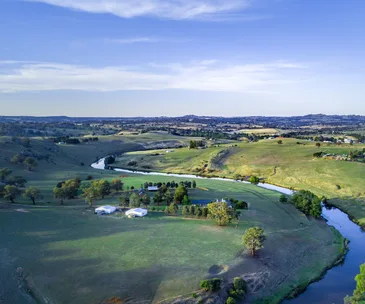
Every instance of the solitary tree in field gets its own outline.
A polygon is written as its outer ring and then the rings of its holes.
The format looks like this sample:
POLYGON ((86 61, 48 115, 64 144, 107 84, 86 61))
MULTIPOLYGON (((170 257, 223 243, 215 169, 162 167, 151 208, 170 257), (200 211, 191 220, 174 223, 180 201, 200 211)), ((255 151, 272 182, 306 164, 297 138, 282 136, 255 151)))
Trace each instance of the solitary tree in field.
POLYGON ((27 157, 24 161, 23 163, 26 167, 28 171, 30 171, 36 167, 38 165, 35 159, 31 157, 27 157))
POLYGON ((43 198, 42 197, 42 196, 39 189, 35 187, 30 187, 26 189, 23 195, 24 198, 28 198, 32 200, 33 204, 35 204, 37 199, 43 198))
POLYGON ((196 181, 194 180, 192 184, 192 187, 195 189, 197 185, 196 186, 196 181))
POLYGON ((316 144, 317 149, 318 148, 322 147, 321 146, 321 145, 318 141, 316 144))
POLYGON ((280 202, 284 203, 288 202, 288 199, 286 195, 282 194, 279 199, 280 202))
POLYGON ((216 220, 219 226, 223 226, 228 225, 231 219, 231 217, 229 213, 229 208, 227 203, 223 202, 218 202, 216 203, 212 203, 208 204, 209 215, 210 214, 212 218, 216 220))
POLYGON ((12 202, 10 203, 14 203, 16 198, 17 198, 20 193, 19 189, 15 186, 11 185, 6 185, 4 188, 4 198, 7 199, 8 199, 12 202))
POLYGON ((251 252, 252 256, 255 256, 256 251, 262 248, 263 248, 263 242, 265 241, 264 230, 258 227, 255 227, 248 229, 243 236, 242 241, 243 239, 243 243, 247 249, 248 248, 251 252))
POLYGON ((11 160, 11 163, 16 164, 22 164, 24 162, 25 158, 22 154, 17 154, 13 156, 11 160))
POLYGON ((278 140, 278 142, 276 142, 280 145, 284 143, 283 142, 282 140, 278 140))
POLYGON ((10 176, 12 174, 12 170, 11 170, 8 168, 2 168, 4 169, 0 169, 0 178, 1 182, 4 182, 8 176, 10 176))

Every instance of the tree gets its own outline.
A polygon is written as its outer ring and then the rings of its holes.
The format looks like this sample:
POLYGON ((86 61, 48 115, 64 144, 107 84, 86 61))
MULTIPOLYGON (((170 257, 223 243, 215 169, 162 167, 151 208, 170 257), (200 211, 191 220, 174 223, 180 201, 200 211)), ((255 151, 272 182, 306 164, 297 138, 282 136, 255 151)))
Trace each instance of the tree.
POLYGON ((103 200, 105 196, 109 195, 111 191, 111 187, 109 182, 106 180, 98 180, 92 182, 92 187, 96 189, 95 190, 99 197, 101 197, 103 200))
POLYGON ((225 202, 215 202, 217 203, 212 203, 208 204, 208 211, 212 218, 216 220, 219 226, 223 226, 228 225, 231 219, 231 217, 229 213, 229 208, 227 203, 225 202))
POLYGON ((232 297, 228 297, 226 301, 226 304, 236 304, 237 303, 235 299, 232 297))
POLYGON ((185 195, 182 201, 182 204, 185 205, 190 205, 191 202, 188 196, 186 195, 185 195))
POLYGON ((202 209, 199 207, 197 207, 195 212, 195 216, 197 217, 201 217, 202 215, 202 209))
POLYGON ((174 203, 171 203, 168 208, 168 214, 171 215, 175 215, 177 213, 178 209, 178 205, 174 203))
POLYGON ((9 175, 10 176, 12 174, 12 170, 11 170, 8 168, 2 168, 4 169, 0 169, 0 178, 1 182, 5 182, 5 181, 9 175))
POLYGON ((195 189, 197 185, 195 179, 192 183, 192 187, 195 189))
POLYGON ((14 185, 18 187, 24 187, 27 182, 27 181, 24 177, 20 176, 10 176, 7 180, 7 184, 12 185, 14 185))
POLYGON ((318 148, 322 147, 321 146, 321 145, 318 141, 316 144, 317 149, 318 148))
POLYGON ((23 196, 24 198, 28 198, 32 200, 33 204, 35 205, 37 199, 43 198, 42 197, 42 196, 39 189, 35 187, 31 186, 32 187, 27 188, 24 193, 23 196))
POLYGON ((163 199, 161 194, 159 191, 155 193, 153 199, 154 203, 160 204, 158 203, 162 202, 163 199))
POLYGON ((183 206, 182 210, 182 214, 183 216, 187 216, 190 215, 189 208, 188 206, 183 206))
POLYGON ((252 256, 255 256, 256 251, 262 248, 263 248, 263 242, 265 241, 264 230, 258 227, 254 227, 248 229, 243 236, 242 240, 245 247, 251 250, 252 256))
POLYGON ((98 193, 98 188, 92 185, 88 186, 90 187, 84 189, 83 192, 83 196, 91 209, 92 206, 94 201, 98 199, 100 197, 100 193, 98 193))
POLYGON ((257 185, 260 181, 259 177, 255 176, 251 176, 249 180, 250 183, 257 185))
POLYGON ((33 169, 38 165, 35 159, 31 157, 27 157, 24 161, 23 163, 26 167, 28 171, 32 171, 32 169, 33 169))
POLYGON ((124 185, 122 181, 118 178, 114 178, 116 179, 113 179, 110 186, 112 190, 114 190, 116 192, 121 191, 123 189, 123 185, 124 185))
POLYGON ((233 281, 233 286, 236 292, 240 293, 244 292, 243 293, 247 292, 247 285, 246 281, 239 277, 235 277, 233 281))
POLYGON ((165 199, 168 205, 169 204, 173 201, 173 196, 170 190, 168 188, 164 195, 165 199))
POLYGON ((147 207, 150 203, 151 202, 150 197, 146 194, 144 194, 141 199, 143 204, 147 207))
POLYGON ((129 204, 129 200, 125 195, 121 195, 123 196, 120 196, 119 200, 120 202, 120 206, 124 207, 124 208, 128 206, 129 204))
POLYGON ((200 287, 204 289, 206 290, 204 291, 209 291, 216 292, 220 290, 221 280, 218 278, 213 278, 215 279, 205 280, 201 281, 200 283, 200 287))
POLYGON ((65 187, 55 187, 53 190, 53 194, 55 198, 57 198, 61 200, 61 205, 63 205, 64 200, 68 198, 68 195, 66 190, 65 187))
POLYGON ((320 217, 322 212, 321 201, 318 197, 309 191, 302 190, 300 191, 295 193, 292 197, 292 202, 296 208, 303 212, 304 214, 313 216, 314 218, 318 218, 320 217))
POLYGON ((133 192, 130 197, 129 202, 129 206, 132 208, 136 208, 140 207, 141 202, 140 199, 139 195, 137 193, 133 192))
POLYGON ((280 145, 284 143, 283 142, 282 140, 278 140, 278 142, 276 142, 280 145))
POLYGON ((279 199, 280 202, 284 203, 288 202, 288 199, 286 195, 282 194, 279 199))
POLYGON ((4 188, 4 198, 7 199, 8 199, 12 202, 10 203, 14 203, 15 199, 17 198, 20 193, 19 189, 15 186, 11 185, 6 185, 4 188))
POLYGON ((16 164, 22 164, 24 162, 25 158, 22 154, 17 154, 13 156, 11 160, 11 163, 16 164))
POLYGON ((184 186, 180 184, 176 189, 175 192, 174 198, 175 202, 180 203, 181 203, 184 197, 184 196, 188 194, 186 188, 184 186))
POLYGON ((364 304, 365 302, 365 264, 364 264, 360 266, 360 274, 359 274, 355 277, 355 281, 357 282, 355 291, 354 292, 352 297, 347 296, 345 299, 345 303, 348 304, 364 304))

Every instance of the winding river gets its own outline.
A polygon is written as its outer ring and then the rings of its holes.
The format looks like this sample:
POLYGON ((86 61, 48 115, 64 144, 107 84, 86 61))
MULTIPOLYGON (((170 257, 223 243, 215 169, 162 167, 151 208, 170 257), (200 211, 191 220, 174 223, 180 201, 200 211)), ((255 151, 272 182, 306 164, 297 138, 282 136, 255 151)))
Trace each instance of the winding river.
MULTIPOLYGON (((344 261, 344 263, 329 270, 321 280, 310 285, 305 292, 294 299, 290 300, 286 300, 281 303, 286 304, 344 304, 343 298, 347 295, 351 295, 356 286, 354 278, 359 272, 359 266, 365 262, 365 234, 360 227, 351 221, 347 214, 336 208, 330 208, 322 207, 322 216, 327 220, 327 224, 334 227, 346 238, 350 241, 349 248, 350 249, 344 261)), ((174 174, 155 172, 150 172, 134 171, 116 168, 115 171, 131 174, 170 176, 174 177, 202 179, 219 180, 230 182, 237 182, 237 180, 220 178, 207 178, 194 175, 180 174, 174 174)), ((289 195, 293 195, 293 191, 289 189, 269 184, 261 184, 260 182, 257 186, 289 195)), ((96 169, 105 169, 104 158, 91 165, 96 169)))

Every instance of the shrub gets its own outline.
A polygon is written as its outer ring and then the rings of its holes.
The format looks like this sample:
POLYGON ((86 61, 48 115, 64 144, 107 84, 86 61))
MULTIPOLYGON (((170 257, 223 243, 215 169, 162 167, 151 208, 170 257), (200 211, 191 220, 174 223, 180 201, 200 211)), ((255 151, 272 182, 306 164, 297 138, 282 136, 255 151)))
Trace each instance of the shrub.
POLYGON ((245 292, 243 293, 247 292, 247 285, 246 281, 239 277, 235 277, 233 282, 234 288, 236 291, 240 293, 241 292, 245 292))
POLYGON ((208 208, 207 207, 203 207, 202 212, 202 217, 206 218, 208 215, 208 208))
POLYGON ((200 286, 200 287, 205 289, 205 291, 209 291, 216 292, 220 290, 220 288, 221 280, 219 278, 215 278, 210 280, 205 280, 201 281, 200 286))
POLYGON ((247 202, 243 201, 238 201, 236 204, 236 209, 248 209, 248 205, 247 202))
POLYGON ((250 183, 254 184, 258 184, 260 181, 260 179, 256 176, 251 176, 249 180, 250 183))
POLYGON ((190 205, 189 207, 189 211, 190 215, 194 215, 195 213, 195 206, 194 205, 190 205))
POLYGON ((236 304, 236 300, 234 298, 230 297, 228 297, 227 301, 226 299, 226 304, 236 304))
POLYGON ((92 180, 93 178, 93 176, 89 175, 88 175, 86 179, 87 180, 92 180))
POLYGON ((195 212, 195 216, 200 217, 202 216, 202 209, 199 207, 198 206, 195 212))
POLYGON ((280 202, 284 203, 288 202, 288 199, 286 195, 282 194, 279 199, 280 202))
POLYGON ((193 293, 192 296, 193 298, 197 298, 199 296, 195 293, 193 293))
POLYGON ((189 209, 188 206, 183 206, 182 210, 182 214, 183 216, 187 216, 190 215, 189 209))

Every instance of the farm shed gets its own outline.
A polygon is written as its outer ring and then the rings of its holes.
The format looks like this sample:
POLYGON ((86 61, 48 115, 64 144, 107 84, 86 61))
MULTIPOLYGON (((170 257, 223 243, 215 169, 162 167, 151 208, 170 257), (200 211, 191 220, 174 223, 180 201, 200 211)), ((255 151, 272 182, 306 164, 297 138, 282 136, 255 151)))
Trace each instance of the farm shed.
POLYGON ((114 213, 117 209, 116 207, 108 205, 104 206, 102 206, 95 209, 95 213, 98 214, 110 214, 114 213))
POLYGON ((145 209, 139 208, 134 208, 136 209, 131 209, 125 212, 127 213, 124 213, 128 216, 139 217, 143 217, 147 215, 148 213, 149 212, 145 209))

